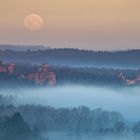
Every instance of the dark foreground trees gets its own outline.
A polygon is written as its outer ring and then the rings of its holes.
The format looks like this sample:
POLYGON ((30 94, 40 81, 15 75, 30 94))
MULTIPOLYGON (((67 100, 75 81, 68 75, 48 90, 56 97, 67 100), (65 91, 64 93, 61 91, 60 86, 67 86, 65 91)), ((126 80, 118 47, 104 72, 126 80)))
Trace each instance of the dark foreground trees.
MULTIPOLYGON (((31 105, 27 105, 16 107, 12 106, 0 106, 0 139, 5 140, 22 140, 33 138, 33 140, 35 140, 39 137, 41 137, 40 133, 53 132, 53 131, 60 132, 71 132, 79 135, 82 134, 103 135, 116 135, 120 136, 125 135, 140 135, 140 122, 135 123, 129 127, 128 123, 119 112, 110 112, 99 109, 91 110, 87 107, 82 106, 77 108, 61 108, 57 109, 52 107, 39 106, 31 105), (10 116, 8 117, 5 116, 10 116)), ((41 138, 38 139, 41 140, 41 138)))
POLYGON ((0 127, 0 139, 3 140, 20 140, 18 139, 22 140, 30 138, 32 136, 32 132, 30 128, 29 129, 29 125, 25 122, 20 114, 21 113, 16 113, 11 117, 7 117, 1 118, 0 127))

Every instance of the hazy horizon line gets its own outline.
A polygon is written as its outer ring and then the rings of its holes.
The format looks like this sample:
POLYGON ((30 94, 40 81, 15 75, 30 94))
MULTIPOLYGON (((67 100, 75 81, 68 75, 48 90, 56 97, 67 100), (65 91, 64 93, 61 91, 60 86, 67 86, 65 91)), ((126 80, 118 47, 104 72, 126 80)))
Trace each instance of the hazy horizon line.
POLYGON ((132 48, 134 49, 130 48, 118 49, 90 49, 86 48, 88 49, 84 48, 85 49, 81 48, 76 47, 78 48, 73 47, 75 48, 71 47, 57 47, 59 48, 48 46, 50 45, 40 44, 36 44, 38 45, 32 44, 27 45, 29 44, 11 44, 7 43, 3 44, 4 43, 0 44, 0 48, 2 46, 4 46, 19 47, 17 46, 22 47, 44 47, 45 50, 45 48, 48 49, 70 49, 79 50, 83 51, 81 50, 87 51, 102 52, 112 52, 127 51, 139 51, 140 49, 140 48, 132 48))

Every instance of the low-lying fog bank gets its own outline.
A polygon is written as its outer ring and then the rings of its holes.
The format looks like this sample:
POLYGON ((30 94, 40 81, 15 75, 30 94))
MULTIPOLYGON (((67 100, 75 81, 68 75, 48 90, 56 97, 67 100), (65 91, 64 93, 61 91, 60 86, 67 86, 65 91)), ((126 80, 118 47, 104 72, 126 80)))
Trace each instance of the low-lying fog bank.
POLYGON ((140 87, 119 88, 112 88, 89 86, 70 86, 66 85, 68 86, 61 86, 52 88, 48 88, 20 89, 14 89, 0 90, 0 94, 3 95, 8 96, 6 95, 11 95, 15 97, 14 105, 31 104, 49 105, 57 108, 64 107, 76 107, 82 105, 89 107, 92 109, 98 108, 102 108, 106 110, 110 111, 114 110, 122 113, 126 119, 135 121, 140 119, 140 114, 139 110, 140 102, 140 87))
POLYGON ((112 135, 108 136, 100 136, 86 135, 82 134, 84 135, 76 135, 69 133, 68 133, 52 132, 50 133, 48 133, 47 136, 48 140, 139 140, 140 138, 139 136, 135 137, 137 136, 110 136, 112 135))

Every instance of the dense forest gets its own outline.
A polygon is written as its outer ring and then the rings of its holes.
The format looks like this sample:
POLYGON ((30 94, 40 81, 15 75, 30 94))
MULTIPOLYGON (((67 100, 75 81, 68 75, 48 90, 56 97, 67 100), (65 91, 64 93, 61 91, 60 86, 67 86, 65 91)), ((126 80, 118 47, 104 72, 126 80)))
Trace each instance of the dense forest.
POLYGON ((82 134, 103 135, 136 135, 140 136, 140 120, 131 123, 123 117, 121 113, 114 111, 109 111, 103 110, 100 108, 95 109, 91 109, 85 106, 74 107, 68 108, 55 108, 50 106, 34 105, 22 105, 16 106, 12 105, 12 103, 16 97, 8 96, 2 96, 1 94, 0 99, 0 134, 4 134, 0 136, 0 138, 8 136, 12 137, 17 138, 21 136, 24 138, 29 136, 29 138, 33 136, 38 137, 43 133, 52 132, 52 131, 74 133, 78 135, 82 134), (9 135, 6 134, 9 133, 9 135))
POLYGON ((135 122, 132 124, 125 120, 122 115, 118 112, 113 111, 111 112, 100 109, 91 110, 87 107, 83 106, 81 106, 77 108, 61 108, 57 109, 49 106, 33 105, 24 105, 16 107, 12 105, 0 105, 0 138, 10 137, 12 140, 15 138, 29 138, 33 135, 37 137, 41 136, 41 133, 45 133, 54 131, 57 132, 61 132, 74 133, 78 135, 82 134, 103 135, 131 135, 140 135, 140 122, 135 122))
POLYGON ((63 66, 83 67, 85 66, 92 67, 105 67, 124 68, 139 68, 140 64, 140 50, 117 51, 111 52, 113 51, 90 51, 86 50, 70 49, 49 49, 51 48, 44 50, 37 50, 33 51, 32 49, 30 50, 25 51, 5 50, 1 50, 0 53, 0 59, 7 62, 18 62, 36 64, 49 63, 50 65, 63 66))
MULTIPOLYGON (((139 70, 133 70, 125 69, 127 70, 121 69, 114 69, 98 68, 94 68, 84 67, 80 68, 57 66, 50 66, 46 65, 50 68, 48 68, 50 72, 51 70, 52 80, 52 84, 60 85, 63 84, 72 84, 97 85, 101 85, 124 86, 129 84, 126 81, 120 77, 120 73, 123 73, 125 77, 126 77, 131 80, 136 79, 139 74, 139 70), (52 78, 55 76, 55 79, 52 78)), ((36 74, 36 72, 43 66, 39 65, 34 65, 18 63, 14 65, 15 66, 13 74, 2 72, 0 74, 1 87, 8 86, 15 86, 13 85, 20 86, 33 86, 38 84, 36 81, 30 80, 27 78, 21 78, 21 76, 28 77, 28 75, 31 76, 31 74, 36 74)), ((42 82, 42 86, 46 86, 48 83, 48 81, 43 83, 42 82)), ((137 85, 139 84, 139 80, 137 83, 131 84, 133 85, 137 85)), ((6 66, 9 64, 3 64, 6 66)), ((50 80, 51 82, 51 77, 50 80)))
MULTIPOLYGON (((128 85, 125 80, 124 80, 120 77, 120 73, 123 73, 125 76, 126 77, 130 79, 135 79, 139 74, 139 70, 133 70, 115 69, 97 68, 90 68, 86 67, 82 68, 62 67, 52 67, 52 68, 55 73, 57 77, 57 80, 58 84, 76 84, 93 85, 97 85, 108 86, 106 85, 115 86, 123 86, 128 85)), ((140 84, 139 83, 139 82, 135 84, 136 85, 140 84)))

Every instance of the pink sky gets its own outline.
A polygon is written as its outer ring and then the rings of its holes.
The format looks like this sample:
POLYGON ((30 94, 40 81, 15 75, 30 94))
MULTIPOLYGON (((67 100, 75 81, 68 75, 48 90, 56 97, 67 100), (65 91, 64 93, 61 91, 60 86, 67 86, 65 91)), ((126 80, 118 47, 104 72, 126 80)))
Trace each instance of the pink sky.
POLYGON ((1 3, 0 8, 0 44, 13 44, 26 45, 39 45, 37 44, 49 46, 53 48, 65 47, 72 48, 88 49, 97 50, 110 50, 131 49, 140 48, 140 1, 136 0, 73 0, 24 0, 11 0, 13 1, 5 0, 0 0, 1 3), (33 13, 37 13, 43 18, 44 22, 44 27, 40 30, 35 32, 26 30, 23 25, 24 18, 28 15, 33 13))

